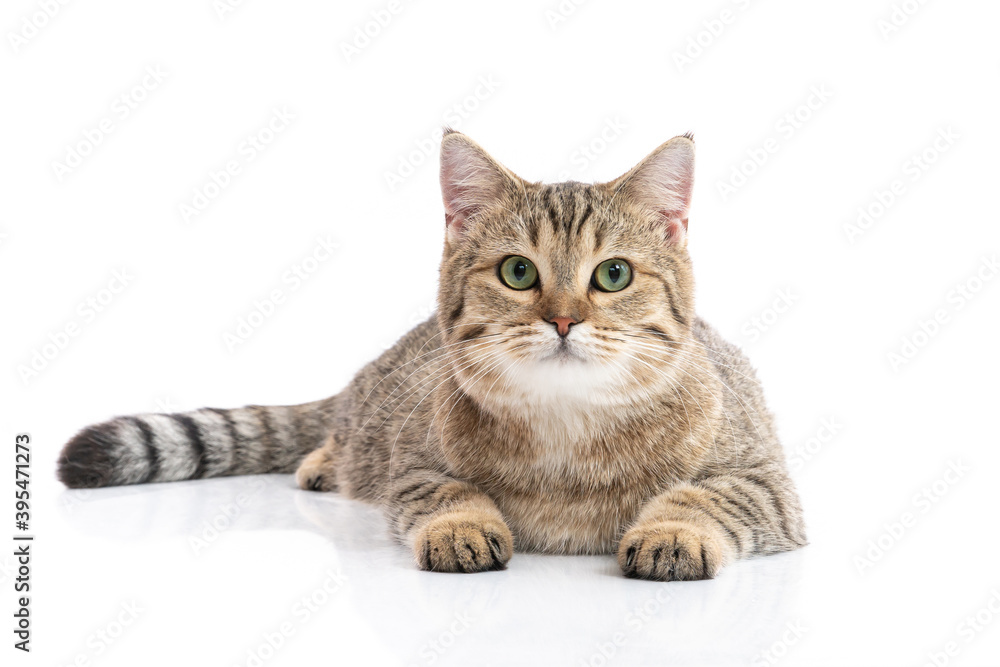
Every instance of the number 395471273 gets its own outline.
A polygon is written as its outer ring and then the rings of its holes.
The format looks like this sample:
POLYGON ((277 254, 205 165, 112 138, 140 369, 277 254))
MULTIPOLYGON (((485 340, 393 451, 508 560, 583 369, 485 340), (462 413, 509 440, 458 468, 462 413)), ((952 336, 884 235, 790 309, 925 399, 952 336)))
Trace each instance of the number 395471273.
POLYGON ((26 434, 16 435, 15 444, 15 483, 16 487, 15 494, 16 501, 15 506, 15 526, 18 530, 25 531, 29 530, 30 514, 30 493, 29 489, 30 473, 30 437, 26 434))

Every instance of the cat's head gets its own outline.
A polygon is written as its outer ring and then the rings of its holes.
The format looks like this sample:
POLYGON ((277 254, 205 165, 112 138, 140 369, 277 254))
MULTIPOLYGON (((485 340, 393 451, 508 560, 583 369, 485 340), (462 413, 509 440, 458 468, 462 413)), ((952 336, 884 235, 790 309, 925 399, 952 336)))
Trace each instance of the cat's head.
POLYGON ((587 403, 613 405, 634 401, 637 395, 671 385, 689 361, 685 356, 693 317, 693 280, 686 246, 688 212, 693 185, 694 143, 689 135, 671 138, 623 176, 606 183, 528 183, 503 166, 464 134, 448 131, 441 142, 441 179, 447 230, 441 273, 438 316, 444 349, 464 390, 480 401, 511 405, 523 401, 579 400, 587 403))

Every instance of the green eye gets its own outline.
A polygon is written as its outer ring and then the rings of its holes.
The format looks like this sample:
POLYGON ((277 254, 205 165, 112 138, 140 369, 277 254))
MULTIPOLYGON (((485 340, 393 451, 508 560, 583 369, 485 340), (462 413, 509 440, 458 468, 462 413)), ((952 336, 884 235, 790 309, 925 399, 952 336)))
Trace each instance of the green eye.
POLYGON ((519 256, 512 256, 505 259, 501 264, 499 268, 499 276, 503 283, 509 287, 516 290, 524 290, 533 286, 537 281, 537 270, 531 261, 526 258, 519 256))
POLYGON ((622 290, 630 284, 632 272, 630 266, 626 261, 619 259, 611 259, 603 262, 598 266, 593 275, 593 283, 596 288, 602 291, 609 292, 614 292, 622 290))

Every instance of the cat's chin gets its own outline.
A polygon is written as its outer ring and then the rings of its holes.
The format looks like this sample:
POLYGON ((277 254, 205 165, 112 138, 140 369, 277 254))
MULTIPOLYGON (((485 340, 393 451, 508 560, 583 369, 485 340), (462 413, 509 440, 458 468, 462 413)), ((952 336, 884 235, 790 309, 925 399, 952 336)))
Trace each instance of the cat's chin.
POLYGON ((527 404, 538 405, 573 402, 593 406, 611 406, 621 403, 627 392, 614 391, 627 382, 627 377, 623 374, 621 366, 587 358, 581 353, 568 348, 563 348, 554 352, 549 352, 535 359, 518 363, 511 368, 509 380, 504 385, 510 388, 505 397, 521 405, 527 404))

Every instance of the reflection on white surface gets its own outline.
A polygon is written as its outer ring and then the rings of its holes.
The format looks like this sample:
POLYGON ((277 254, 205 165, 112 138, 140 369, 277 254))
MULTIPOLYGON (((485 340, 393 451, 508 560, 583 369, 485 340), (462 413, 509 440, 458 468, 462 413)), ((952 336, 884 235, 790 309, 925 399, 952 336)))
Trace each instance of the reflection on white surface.
MULTIPOLYGON (((589 557, 517 553, 506 571, 464 575, 419 572, 408 550, 391 541, 378 509, 336 496, 296 490, 290 475, 223 479, 88 491, 63 491, 57 502, 66 525, 101 546, 105 575, 127 574, 122 597, 141 596, 145 615, 99 658, 126 665, 150 647, 136 638, 140 633, 157 644, 156 661, 184 655, 182 639, 197 645, 207 664, 298 664, 306 658, 400 665, 549 663, 579 665, 684 664, 747 665, 759 660, 796 618, 804 551, 737 563, 712 581, 657 583, 624 579, 611 556, 589 557), (177 646, 161 646, 167 630, 181 633, 177 646), (136 567, 134 557, 151 559, 136 567)), ((113 618, 116 602, 97 604, 113 618)), ((56 658, 70 662, 74 651, 56 658)), ((81 651, 89 651, 84 632, 81 651)))

